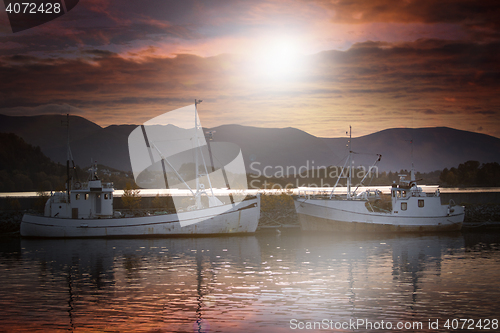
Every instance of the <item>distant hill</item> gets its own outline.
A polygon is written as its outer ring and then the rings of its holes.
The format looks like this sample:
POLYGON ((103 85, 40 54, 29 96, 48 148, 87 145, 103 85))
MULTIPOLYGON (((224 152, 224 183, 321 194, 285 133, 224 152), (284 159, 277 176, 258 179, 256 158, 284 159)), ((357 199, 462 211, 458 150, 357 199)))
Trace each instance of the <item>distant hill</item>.
MULTIPOLYGON (((42 147, 42 151, 47 147, 58 145, 66 147, 67 127, 62 124, 66 121, 66 116, 60 115, 21 116, 8 116, 0 114, 0 133, 13 133, 23 138, 26 142, 42 147)), ((76 116, 70 116, 71 130, 71 139, 76 140, 87 137, 102 129, 100 126, 82 117, 76 116)), ((63 147, 63 153, 67 150, 63 147)))
MULTIPOLYGON (((103 128, 96 124, 82 117, 76 116, 70 116, 70 144, 75 163, 82 167, 89 166, 92 160, 116 169, 126 171, 131 170, 128 152, 128 134, 137 126, 122 125, 103 128)), ((0 132, 13 133, 23 138, 26 142, 35 146, 39 146, 44 154, 54 161, 65 164, 67 159, 67 128, 65 124, 67 117, 62 115, 24 116, 10 116, 0 115, 0 132)))
MULTIPOLYGON (((24 141, 24 139, 12 133, 0 133, 0 192, 64 190, 67 177, 67 171, 66 162, 62 163, 55 163, 42 152, 39 146, 34 146, 24 141)), ((115 188, 122 189, 130 182, 134 186, 134 182, 131 175, 98 163, 98 176, 105 181, 110 181, 114 183, 115 188)), ((75 172, 71 171, 70 175, 77 181, 84 181, 88 178, 88 173, 77 166, 75 172)))
POLYGON ((0 192, 23 191, 30 191, 42 189, 47 190, 59 188, 63 190, 66 177, 66 167, 61 164, 54 163, 42 153, 39 147, 34 147, 16 135, 11 133, 0 133, 0 192))
MULTIPOLYGON (((411 169, 412 141, 413 143, 413 158, 416 171, 426 172, 459 166, 459 164, 469 160, 475 160, 482 163, 495 162, 500 162, 500 139, 488 135, 443 127, 436 127, 432 128, 419 128, 415 129, 405 128, 389 129, 353 139, 352 146, 352 151, 378 153, 383 155, 380 165, 381 170, 392 170, 411 169)), ((341 151, 345 147, 346 139, 322 139, 333 151, 341 151)))
MULTIPOLYGON (((353 151, 372 155, 355 155, 355 165, 370 165, 375 159, 375 152, 383 155, 379 169, 397 171, 411 168, 411 156, 412 144, 408 141, 413 140, 413 154, 416 171, 425 172, 453 167, 468 160, 476 160, 482 163, 493 162, 500 162, 500 139, 482 134, 443 127, 410 129, 404 128, 389 129, 353 139, 352 146, 353 151)), ((347 153, 347 138, 319 138, 294 128, 263 128, 235 125, 223 125, 209 130, 215 131, 214 140, 234 142, 242 148, 248 173, 269 166, 266 170, 268 174, 274 174, 279 166, 292 172, 300 167, 306 168, 344 164, 342 159, 347 153)), ((70 136, 72 152, 77 164, 81 166, 88 166, 92 158, 100 163, 119 170, 130 171, 131 167, 128 152, 128 135, 137 125, 115 125, 104 128, 81 117, 70 116, 70 136)), ((40 146, 43 153, 56 162, 66 163, 66 127, 60 124, 67 118, 61 115, 16 117, 0 115, 0 132, 11 132, 17 134, 30 144, 40 146)))

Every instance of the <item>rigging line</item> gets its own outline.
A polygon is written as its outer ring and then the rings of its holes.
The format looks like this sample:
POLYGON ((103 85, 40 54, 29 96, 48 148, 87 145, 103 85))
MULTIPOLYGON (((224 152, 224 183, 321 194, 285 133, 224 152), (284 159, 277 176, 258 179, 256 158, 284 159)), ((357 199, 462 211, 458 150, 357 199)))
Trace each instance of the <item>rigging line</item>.
POLYGON ((340 162, 344 161, 344 165, 349 157, 349 155, 347 155, 345 156, 340 160, 338 161, 340 162))
MULTIPOLYGON (((345 152, 343 157, 339 157, 338 155, 334 153, 332 147, 329 146, 331 145, 326 144, 325 145, 332 153, 334 155, 337 157, 337 160, 333 162, 332 166, 333 165, 336 165, 342 163, 343 160, 349 158, 349 154, 355 152, 350 151, 349 148, 349 144, 345 145, 345 147, 344 148, 347 153, 346 155, 345 152)), ((334 140, 336 139, 341 140, 340 138, 330 138, 330 140, 334 140)), ((351 139, 352 141, 352 138, 348 140, 348 144, 351 139)), ((343 140, 344 138, 341 139, 343 140)))
POLYGON ((214 195, 213 188, 211 182, 207 167, 204 156, 201 145, 200 147, 199 145, 200 155, 201 155, 204 167, 207 178, 210 188, 212 195, 213 197, 214 195))
POLYGON ((331 192, 329 197, 331 200, 334 194, 334 191, 338 184, 341 178, 348 178, 346 177, 341 177, 347 164, 349 160, 347 157, 343 167, 342 168, 341 174, 337 179, 337 181, 332 189, 333 190, 331 192))
MULTIPOLYGON (((213 197, 215 196, 213 190, 213 189, 208 171, 204 156, 201 145, 200 144, 198 135, 196 135, 197 145, 201 156, 205 171, 205 172, 209 185, 212 196, 213 197)), ((198 152, 194 153, 197 154, 198 154, 198 152)))
POLYGON ((349 156, 349 154, 346 155, 338 159, 332 164, 330 165, 333 166, 337 166, 343 162, 345 158, 346 160, 349 156))
POLYGON ((378 156, 379 154, 374 153, 370 153, 358 152, 352 151, 352 154, 363 155, 374 156, 378 156))
POLYGON ((193 196, 195 196, 195 194, 191 188, 177 171, 168 160, 166 157, 164 157, 160 150, 157 147, 154 143, 151 143, 151 144, 156 150, 160 156, 161 159, 165 161, 174 172, 179 180, 183 182, 186 186, 193 196))
MULTIPOLYGON (((219 164, 221 167, 221 169, 226 186, 228 189, 229 190, 231 189, 227 175, 224 166, 217 158, 218 157, 214 157, 211 150, 210 141, 207 141, 207 145, 210 158, 211 159, 212 167, 213 172, 215 172, 215 165, 213 160, 215 159, 219 164)), ((233 195, 231 192, 229 194, 230 201, 234 206, 234 200, 233 195)))
POLYGON ((368 171, 363 178, 359 183, 355 190, 353 191, 353 195, 355 194, 358 189, 363 183, 367 176, 371 174, 371 170, 380 162, 382 155, 377 154, 377 159, 369 169, 368 171))
POLYGON ((150 143, 146 133, 145 126, 143 125, 141 125, 141 128, 146 145, 146 146, 148 149, 149 157, 150 155, 151 164, 153 164, 155 163, 151 149, 150 143))
MULTIPOLYGON (((203 102, 200 100, 198 101, 195 99, 195 131, 195 135, 197 147, 198 148, 201 155, 205 171, 206 176, 208 181, 212 197, 215 197, 214 193, 207 167, 204 157, 202 149, 199 141, 200 139, 198 135, 198 114, 196 104, 203 102)), ((196 167, 196 174, 198 175, 198 165, 197 161, 198 155, 196 148, 195 147, 196 167)), ((200 123, 200 127, 203 134, 203 129, 200 123)), ((196 181, 198 185, 198 183, 199 179, 197 177, 196 181)), ((197 195, 199 190, 197 185, 197 195)))
POLYGON ((330 143, 330 141, 337 140, 341 140, 338 138, 319 138, 322 142, 323 144, 330 152, 336 159, 331 162, 334 164, 341 162, 343 159, 336 154, 331 146, 332 145, 334 145, 334 142, 330 143))

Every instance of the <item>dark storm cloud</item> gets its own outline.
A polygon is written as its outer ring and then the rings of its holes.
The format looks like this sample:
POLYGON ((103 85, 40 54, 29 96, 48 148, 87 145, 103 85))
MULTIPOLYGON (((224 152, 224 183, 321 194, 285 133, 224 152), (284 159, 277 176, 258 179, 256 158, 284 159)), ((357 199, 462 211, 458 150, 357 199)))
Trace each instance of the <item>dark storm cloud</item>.
MULTIPOLYGON (((0 113, 11 114, 18 111, 24 113, 27 109, 19 109, 19 107, 33 107, 46 104, 67 104, 83 109, 114 110, 118 109, 124 112, 116 115, 116 123, 128 122, 129 116, 137 116, 137 107, 148 108, 152 105, 160 107, 170 104, 188 104, 195 92, 204 91, 223 90, 223 81, 210 79, 224 77, 225 69, 216 63, 225 64, 224 55, 214 59, 182 54, 175 58, 143 58, 141 62, 123 58, 109 52, 91 51, 88 58, 69 59, 21 58, 14 56, 0 58, 0 76, 9 79, 0 81, 0 113)), ((40 110, 33 109, 33 114, 40 110)))
POLYGON ((472 112, 475 114, 486 115, 498 115, 500 114, 500 110, 496 111, 490 110, 478 110, 480 111, 476 111, 472 112))
POLYGON ((427 109, 413 109, 415 112, 426 115, 442 115, 446 114, 450 115, 451 114, 455 114, 459 112, 454 112, 454 111, 439 109, 441 110, 427 109))
POLYGON ((231 0, 217 1, 173 0, 169 1, 161 0, 136 1, 132 0, 84 0, 69 13, 51 22, 18 34, 0 34, 0 44, 11 46, 0 49, 0 55, 8 55, 20 53, 56 51, 70 55, 89 48, 104 47, 116 52, 126 49, 140 48, 166 41, 189 46, 190 41, 208 40, 225 36, 240 36, 250 33, 255 25, 270 27, 280 20, 290 28, 298 25, 298 21, 290 17, 297 12, 291 13, 291 6, 282 6, 281 1, 243 1, 231 0), (266 16, 273 16, 275 22, 264 22, 266 16))
POLYGON ((495 17, 500 11, 500 4, 495 0, 486 0, 482 1, 468 0, 411 0, 407 1, 389 0, 374 0, 370 1, 360 0, 317 0, 318 3, 335 11, 335 18, 339 20, 349 21, 388 22, 425 22, 429 23, 446 22, 450 23, 459 22, 495 22, 495 17))
POLYGON ((358 44, 346 52, 341 53, 337 52, 335 58, 344 65, 339 75, 350 78, 371 79, 378 83, 389 83, 396 88, 396 84, 404 86, 408 85, 413 90, 420 92, 426 92, 434 90, 447 90, 453 87, 461 86, 465 88, 471 84, 481 86, 488 89, 500 85, 500 65, 497 59, 497 55, 500 50, 500 43, 480 44, 465 42, 455 42, 419 40, 412 43, 402 43, 389 46, 371 42, 358 44))
POLYGON ((148 41, 152 42, 160 36, 170 36, 185 39, 193 39, 200 38, 200 34, 196 30, 197 26, 185 21, 197 13, 195 1, 134 1, 130 0, 110 1, 90 0, 81 2, 77 7, 65 16, 36 28, 17 34, 0 34, 0 43, 12 42, 14 39, 17 47, 0 50, 1 54, 12 54, 18 52, 40 52, 59 51, 63 48, 74 47, 78 48, 117 45, 128 45, 136 41, 148 41))
POLYGON ((383 22, 426 23, 446 23, 459 24, 469 31, 473 37, 484 39, 500 39, 500 2, 496 0, 486 0, 482 1, 472 0, 411 0, 407 1, 395 0, 375 0, 371 1, 359 0, 316 0, 317 3, 334 12, 332 20, 336 22, 351 23, 383 22))
POLYGON ((369 42, 358 44, 347 51, 329 51, 306 57, 310 68, 305 74, 271 86, 268 81, 251 81, 242 69, 242 62, 237 56, 225 55, 205 58, 191 55, 179 55, 175 58, 143 57, 139 60, 129 59, 108 51, 90 50, 85 53, 89 56, 75 59, 57 58, 51 59, 22 56, 7 56, 0 58, 0 76, 9 78, 0 82, 0 113, 19 107, 29 107, 48 104, 67 104, 85 109, 120 110, 118 124, 136 115, 138 109, 163 108, 167 105, 184 105, 190 102, 194 96, 209 96, 213 101, 237 97, 250 103, 273 103, 279 100, 294 105, 305 105, 323 100, 334 100, 335 105, 348 109, 365 110, 366 114, 402 114, 398 109, 411 109, 423 115, 463 114, 484 117, 497 114, 498 91, 500 87, 500 65, 497 60, 500 49, 500 43, 483 44, 429 40, 420 40, 415 42, 394 44, 369 42))
POLYGON ((116 53, 109 51, 105 50, 93 49, 92 50, 88 50, 84 52, 84 53, 100 57, 109 57, 116 56, 116 53))

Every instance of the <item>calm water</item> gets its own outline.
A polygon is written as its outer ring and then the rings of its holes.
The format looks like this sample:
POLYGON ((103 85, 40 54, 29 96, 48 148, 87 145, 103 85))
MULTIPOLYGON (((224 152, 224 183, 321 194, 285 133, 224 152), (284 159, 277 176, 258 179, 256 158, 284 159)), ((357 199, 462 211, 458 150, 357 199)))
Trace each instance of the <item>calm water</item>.
MULTIPOLYGON (((500 235, 480 233, 415 236, 344 236, 273 232, 244 237, 183 238, 172 239, 74 240, 2 240, 0 248, 0 331, 13 332, 61 331, 88 332, 223 332, 370 331, 369 321, 374 332, 387 331, 387 325, 407 325, 406 332, 443 332, 452 330, 444 327, 447 319, 472 319, 475 323, 500 318, 500 235), (429 329, 429 321, 438 323, 437 329, 429 329), (355 322, 361 325, 345 327, 355 322)), ((500 330, 491 325, 489 332, 500 330)))

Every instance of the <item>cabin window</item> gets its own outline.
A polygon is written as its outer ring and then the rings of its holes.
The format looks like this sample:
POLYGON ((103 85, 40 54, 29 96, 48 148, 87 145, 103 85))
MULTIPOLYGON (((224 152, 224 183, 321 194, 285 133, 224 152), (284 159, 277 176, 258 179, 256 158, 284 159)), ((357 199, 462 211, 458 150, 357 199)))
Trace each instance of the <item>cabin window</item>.
POLYGON ((406 197, 406 193, 407 195, 406 191, 402 191, 402 197, 406 197))
POLYGON ((424 207, 424 200, 418 200, 418 207, 424 207))
POLYGON ((104 199, 107 200, 109 199, 107 192, 105 195, 104 193, 104 199))
POLYGON ((395 197, 396 195, 396 191, 392 191, 392 196, 395 197))
POLYGON ((407 209, 407 203, 406 202, 402 202, 401 205, 401 210, 406 211, 407 209))
POLYGON ((80 195, 78 192, 75 197, 77 201, 78 200, 80 199, 80 195))
POLYGON ((84 197, 85 200, 88 200, 89 195, 87 192, 84 197))

